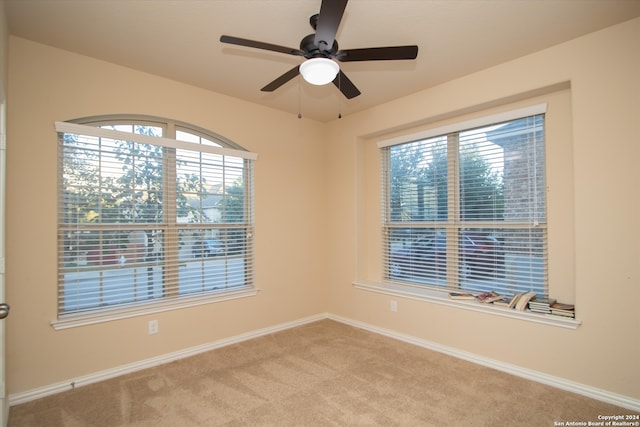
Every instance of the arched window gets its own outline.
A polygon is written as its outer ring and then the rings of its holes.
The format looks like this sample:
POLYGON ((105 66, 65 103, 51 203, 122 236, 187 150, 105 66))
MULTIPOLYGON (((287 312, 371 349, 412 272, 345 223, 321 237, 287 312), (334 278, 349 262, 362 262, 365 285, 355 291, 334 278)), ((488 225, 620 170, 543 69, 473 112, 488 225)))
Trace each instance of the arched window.
POLYGON ((253 282, 253 162, 258 157, 217 134, 184 123, 144 116, 102 116, 55 123, 59 138, 58 228, 58 316, 60 324, 71 324, 69 320, 122 317, 145 312, 197 304, 255 293, 253 282))

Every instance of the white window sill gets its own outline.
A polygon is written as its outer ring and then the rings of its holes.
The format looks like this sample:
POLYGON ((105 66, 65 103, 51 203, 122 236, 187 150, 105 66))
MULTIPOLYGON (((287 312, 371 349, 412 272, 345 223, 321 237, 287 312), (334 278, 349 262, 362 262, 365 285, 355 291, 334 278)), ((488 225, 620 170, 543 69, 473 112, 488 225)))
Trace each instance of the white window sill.
POLYGON ((540 314, 527 311, 521 311, 491 304, 484 304, 479 302, 466 300, 453 300, 449 298, 448 294, 451 290, 438 290, 430 288, 426 288, 410 286, 394 283, 384 283, 374 282, 356 281, 352 283, 358 289, 438 304, 447 306, 505 317, 571 329, 576 329, 581 323, 581 321, 573 318, 565 318, 560 316, 540 314))
POLYGON ((203 295, 179 297, 172 299, 158 300, 147 303, 137 304, 132 306, 100 310, 87 313, 72 314, 61 317, 57 320, 52 321, 51 324, 55 330, 60 330, 100 323, 161 312, 214 303, 235 299, 255 296, 260 290, 250 287, 243 287, 231 291, 227 290, 203 295))

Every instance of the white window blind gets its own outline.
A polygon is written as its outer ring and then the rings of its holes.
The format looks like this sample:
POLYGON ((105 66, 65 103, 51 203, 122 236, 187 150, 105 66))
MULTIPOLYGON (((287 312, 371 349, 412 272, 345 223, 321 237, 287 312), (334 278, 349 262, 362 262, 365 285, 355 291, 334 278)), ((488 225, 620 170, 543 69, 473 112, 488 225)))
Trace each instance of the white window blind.
POLYGON ((519 292, 535 292, 541 297, 547 296, 547 237, 544 171, 544 114, 535 114, 494 123, 486 119, 467 123, 475 128, 451 127, 443 130, 449 133, 413 136, 401 143, 397 140, 380 144, 383 162, 383 261, 387 279, 417 285, 434 286, 476 292, 494 291, 506 296, 519 292))
POLYGON ((185 298, 223 293, 253 286, 253 161, 258 157, 253 153, 226 147, 182 130, 176 134, 181 140, 163 137, 163 127, 131 124, 96 127, 56 121, 56 129, 59 134, 58 247, 58 317, 185 298))

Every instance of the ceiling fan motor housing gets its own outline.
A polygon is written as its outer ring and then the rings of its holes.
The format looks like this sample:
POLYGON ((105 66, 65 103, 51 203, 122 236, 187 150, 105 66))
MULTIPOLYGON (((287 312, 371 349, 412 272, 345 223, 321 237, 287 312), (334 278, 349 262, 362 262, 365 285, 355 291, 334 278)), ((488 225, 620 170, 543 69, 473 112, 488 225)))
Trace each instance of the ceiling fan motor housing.
POLYGON ((300 43, 300 49, 305 53, 304 57, 308 59, 319 57, 327 58, 331 59, 334 58, 339 49, 338 44, 335 39, 332 46, 330 49, 322 49, 322 47, 315 44, 315 34, 310 34, 305 36, 300 43))

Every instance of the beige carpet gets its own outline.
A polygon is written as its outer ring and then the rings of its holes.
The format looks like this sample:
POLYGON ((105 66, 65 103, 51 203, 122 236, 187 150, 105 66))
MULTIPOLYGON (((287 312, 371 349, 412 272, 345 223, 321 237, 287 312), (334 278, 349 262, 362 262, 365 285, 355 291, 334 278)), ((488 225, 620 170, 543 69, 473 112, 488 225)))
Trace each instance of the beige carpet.
POLYGON ((313 323, 209 352, 190 358, 55 395, 11 408, 9 425, 13 427, 32 426, 57 427, 124 426, 317 426, 555 426, 554 422, 598 421, 598 415, 627 414, 631 411, 523 379, 329 320, 313 323))

